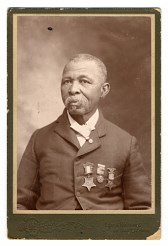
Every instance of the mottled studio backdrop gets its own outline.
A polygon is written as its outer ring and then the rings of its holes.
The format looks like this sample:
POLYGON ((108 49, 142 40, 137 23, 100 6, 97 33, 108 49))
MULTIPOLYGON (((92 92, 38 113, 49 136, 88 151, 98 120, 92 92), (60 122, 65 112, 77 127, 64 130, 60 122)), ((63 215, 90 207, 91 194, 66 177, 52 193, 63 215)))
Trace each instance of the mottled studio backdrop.
POLYGON ((70 57, 77 53, 88 53, 97 56, 106 64, 108 72, 108 80, 111 85, 111 91, 101 105, 102 110, 106 118, 137 137, 143 157, 145 168, 150 176, 151 158, 151 95, 151 22, 149 17, 97 17, 89 16, 85 17, 63 16, 20 16, 18 19, 18 53, 18 92, 17 96, 18 108, 18 164, 30 137, 34 130, 52 122, 62 113, 64 106, 61 99, 60 89, 60 85, 62 70, 65 64, 70 57))

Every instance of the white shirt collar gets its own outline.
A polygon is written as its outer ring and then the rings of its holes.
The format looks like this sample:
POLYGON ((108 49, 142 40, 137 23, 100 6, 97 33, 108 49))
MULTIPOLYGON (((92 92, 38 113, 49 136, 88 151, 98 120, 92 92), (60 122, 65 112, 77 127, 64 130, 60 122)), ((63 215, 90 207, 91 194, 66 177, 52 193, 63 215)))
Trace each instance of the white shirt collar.
POLYGON ((90 128, 91 131, 95 129, 95 126, 98 120, 99 116, 99 110, 97 109, 95 113, 91 116, 87 122, 83 125, 77 124, 79 123, 75 121, 69 113, 67 110, 67 113, 70 124, 70 127, 73 128, 75 127, 73 126, 76 126, 80 128, 83 126, 88 126, 86 127, 90 128))

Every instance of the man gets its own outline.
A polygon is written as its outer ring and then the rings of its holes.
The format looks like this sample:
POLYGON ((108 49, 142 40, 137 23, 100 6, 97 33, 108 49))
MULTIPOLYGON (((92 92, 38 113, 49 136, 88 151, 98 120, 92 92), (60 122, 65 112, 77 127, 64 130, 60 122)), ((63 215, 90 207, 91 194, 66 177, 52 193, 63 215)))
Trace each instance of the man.
POLYGON ((18 172, 18 209, 41 210, 127 210, 147 209, 150 208, 150 190, 148 182, 143 166, 135 137, 132 136, 109 121, 105 120, 101 112, 98 108, 100 102, 109 92, 111 86, 107 82, 107 73, 105 65, 96 57, 86 54, 78 54, 69 61, 65 67, 62 76, 61 91, 62 97, 65 107, 63 114, 55 121, 49 125, 36 131, 32 136, 26 149, 21 161, 18 172))

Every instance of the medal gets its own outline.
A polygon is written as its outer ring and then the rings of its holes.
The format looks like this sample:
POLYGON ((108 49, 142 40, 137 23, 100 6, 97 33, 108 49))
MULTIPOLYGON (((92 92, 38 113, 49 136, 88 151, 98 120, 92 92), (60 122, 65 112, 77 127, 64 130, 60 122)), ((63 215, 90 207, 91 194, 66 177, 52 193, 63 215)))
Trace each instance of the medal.
POLYGON ((107 187, 109 188, 110 191, 114 185, 113 181, 108 180, 108 183, 104 186, 107 187))
POLYGON ((87 188, 89 192, 91 189, 91 188, 96 186, 93 181, 93 177, 90 176, 93 174, 93 163, 88 162, 85 164, 83 164, 84 168, 84 172, 85 178, 84 176, 85 181, 83 185, 82 186, 87 188))
POLYGON ((96 186, 93 181, 93 177, 84 177, 85 181, 83 185, 82 186, 87 188, 89 192, 91 189, 91 188, 96 186))
POLYGON ((107 187, 108 187, 111 191, 112 187, 114 187, 114 175, 116 171, 116 168, 107 168, 108 174, 108 183, 104 186, 107 187))
POLYGON ((104 179, 103 175, 104 177, 105 165, 101 164, 98 164, 97 171, 97 182, 99 183, 103 183, 104 179))
POLYGON ((97 178, 98 183, 103 183, 104 179, 104 177, 100 175, 98 175, 97 178))

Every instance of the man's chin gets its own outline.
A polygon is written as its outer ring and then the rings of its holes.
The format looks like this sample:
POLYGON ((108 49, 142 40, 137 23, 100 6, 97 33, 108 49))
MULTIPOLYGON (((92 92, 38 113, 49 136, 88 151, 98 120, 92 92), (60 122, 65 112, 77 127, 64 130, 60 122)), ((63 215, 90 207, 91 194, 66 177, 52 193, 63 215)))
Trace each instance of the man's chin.
POLYGON ((74 106, 70 106, 72 107, 68 107, 68 110, 69 114, 74 115, 84 115, 85 114, 84 111, 74 106))

